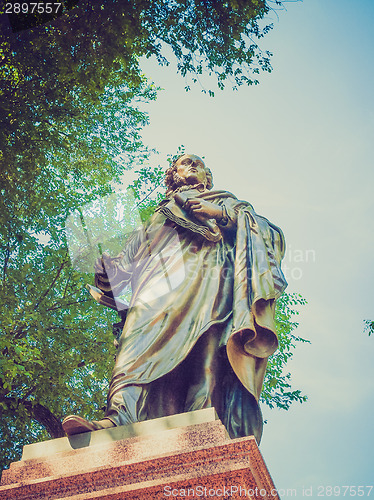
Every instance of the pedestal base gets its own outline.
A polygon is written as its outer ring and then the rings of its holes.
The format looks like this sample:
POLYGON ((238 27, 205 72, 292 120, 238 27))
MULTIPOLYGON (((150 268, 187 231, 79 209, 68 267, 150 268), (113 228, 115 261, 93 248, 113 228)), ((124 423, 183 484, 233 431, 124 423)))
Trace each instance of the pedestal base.
POLYGON ((74 499, 78 500, 101 499, 116 499, 141 500, 175 498, 206 498, 217 497, 238 499, 244 497, 278 499, 274 485, 253 436, 231 440, 221 422, 217 419, 213 408, 117 428, 102 430, 26 446, 21 461, 13 463, 8 470, 3 471, 0 489, 0 499, 74 499))

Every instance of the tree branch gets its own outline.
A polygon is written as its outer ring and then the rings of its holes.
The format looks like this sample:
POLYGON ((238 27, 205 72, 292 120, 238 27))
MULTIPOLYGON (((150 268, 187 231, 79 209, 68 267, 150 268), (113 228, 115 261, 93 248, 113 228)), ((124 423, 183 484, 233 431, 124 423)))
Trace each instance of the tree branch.
POLYGON ((10 255, 10 248, 9 239, 7 242, 7 246, 6 250, 4 263, 3 270, 3 281, 5 281, 5 277, 6 277, 8 263, 10 255))
POLYGON ((69 283, 71 279, 73 272, 73 268, 71 268, 69 273, 67 279, 63 295, 64 300, 66 297, 66 295, 69 283))
POLYGON ((82 303, 86 302, 90 299, 82 299, 84 300, 73 301, 75 302, 70 302, 66 304, 63 303, 57 306, 53 306, 53 307, 47 309, 47 311, 51 311, 62 308, 63 307, 68 307, 68 306, 80 303, 82 303))
POLYGON ((40 304, 48 294, 49 293, 59 277, 65 264, 68 263, 68 259, 67 261, 66 258, 68 254, 68 250, 67 249, 65 257, 59 268, 56 276, 53 281, 52 281, 50 286, 41 297, 40 299, 35 306, 34 310, 35 309, 36 310, 40 304))

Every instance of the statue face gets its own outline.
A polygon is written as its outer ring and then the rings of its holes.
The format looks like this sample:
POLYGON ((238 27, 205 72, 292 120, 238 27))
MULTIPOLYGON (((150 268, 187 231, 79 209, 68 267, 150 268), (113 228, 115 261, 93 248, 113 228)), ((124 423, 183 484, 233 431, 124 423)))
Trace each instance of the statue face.
POLYGON ((195 184, 202 183, 206 184, 207 180, 205 170, 205 165, 202 159, 195 155, 186 154, 180 157, 176 163, 176 170, 177 174, 185 180, 187 184, 195 184))

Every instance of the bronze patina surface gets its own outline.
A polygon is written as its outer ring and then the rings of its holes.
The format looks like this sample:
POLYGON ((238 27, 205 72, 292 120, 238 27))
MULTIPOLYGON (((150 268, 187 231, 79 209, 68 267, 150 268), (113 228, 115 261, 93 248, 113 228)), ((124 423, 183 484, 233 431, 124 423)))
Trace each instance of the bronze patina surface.
MULTIPOLYGON (((126 247, 117 257, 104 256, 96 265, 95 285, 108 297, 116 296, 125 285, 131 282, 132 296, 122 334, 119 339, 118 352, 109 391, 105 420, 92 424, 87 422, 87 431, 109 425, 122 425, 213 406, 232 438, 253 435, 259 442, 262 431, 262 417, 258 404, 268 357, 277 349, 278 343, 274 322, 275 302, 287 285, 280 267, 285 248, 282 231, 263 217, 258 215, 249 203, 238 199, 229 192, 212 190, 212 175, 199 156, 185 154, 178 158, 166 173, 167 195, 148 222, 129 237, 126 247)), ((69 417, 65 426, 67 434, 74 434, 74 417, 69 417)), ((82 433, 82 419, 77 417, 77 425, 82 433)))

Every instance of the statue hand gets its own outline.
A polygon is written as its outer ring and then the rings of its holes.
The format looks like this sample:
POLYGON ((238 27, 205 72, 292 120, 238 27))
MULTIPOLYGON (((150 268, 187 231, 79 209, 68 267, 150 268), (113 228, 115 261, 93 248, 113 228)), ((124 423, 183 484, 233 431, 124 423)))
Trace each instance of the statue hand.
POLYGON ((117 269, 113 262, 117 259, 111 257, 107 254, 103 252, 101 258, 97 259, 94 266, 95 274, 95 286, 102 290, 106 295, 113 296, 112 288, 115 284, 115 278, 117 273, 117 269))
POLYGON ((185 203, 184 207, 197 218, 212 219, 218 219, 222 218, 223 214, 222 207, 219 205, 203 200, 196 198, 191 198, 185 203))

